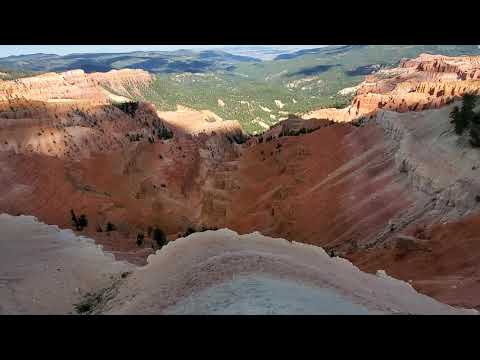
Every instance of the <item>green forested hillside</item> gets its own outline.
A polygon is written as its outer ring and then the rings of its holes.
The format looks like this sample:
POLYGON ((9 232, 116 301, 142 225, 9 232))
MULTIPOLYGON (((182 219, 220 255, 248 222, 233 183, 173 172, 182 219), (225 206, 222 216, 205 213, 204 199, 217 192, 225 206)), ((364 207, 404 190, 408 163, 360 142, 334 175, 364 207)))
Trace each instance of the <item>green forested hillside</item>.
POLYGON ((211 50, 197 52, 190 50, 121 53, 117 54, 75 54, 64 56, 41 54, 8 57, 0 59, 0 68, 8 69, 8 76, 13 78, 33 72, 62 71, 79 68, 88 72, 127 68, 144 69, 157 75, 151 87, 145 89, 141 98, 153 102, 161 110, 174 110, 178 104, 198 109, 210 109, 225 119, 235 119, 240 121, 245 130, 251 133, 260 131, 286 117, 288 113, 302 113, 322 107, 343 107, 351 101, 349 97, 338 95, 339 90, 356 85, 367 75, 384 67, 394 66, 403 58, 412 58, 424 53, 451 55, 480 54, 478 45, 343 45, 307 49, 279 55, 273 60, 262 61, 256 58, 229 54, 225 51, 211 50))
POLYGON ((300 113, 323 107, 342 107, 350 102, 351 98, 338 95, 339 90, 356 85, 362 81, 366 75, 384 67, 395 66, 404 57, 412 58, 424 53, 451 55, 480 54, 480 49, 475 45, 463 46, 413 45, 387 45, 383 46, 373 45, 348 45, 304 50, 294 53, 278 56, 274 60, 258 62, 247 62, 236 64, 233 70, 191 74, 158 74, 155 81, 149 89, 145 89, 145 99, 154 102, 161 110, 173 110, 179 104, 198 109, 210 109, 225 119, 235 119, 240 121, 245 130, 252 133, 263 129, 258 120, 268 125, 274 124, 289 113, 300 113), (282 107, 276 105, 275 100, 281 101, 282 107), (219 106, 219 99, 223 102, 224 106, 219 106))

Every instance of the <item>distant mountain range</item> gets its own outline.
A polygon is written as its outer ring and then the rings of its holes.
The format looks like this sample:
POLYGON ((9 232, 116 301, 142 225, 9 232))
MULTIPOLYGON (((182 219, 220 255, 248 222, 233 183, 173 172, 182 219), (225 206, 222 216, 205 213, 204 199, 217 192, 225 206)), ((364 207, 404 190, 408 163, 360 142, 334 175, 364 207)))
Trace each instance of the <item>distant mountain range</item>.
POLYGON ((82 69, 87 72, 103 72, 115 69, 130 68, 143 69, 155 73, 172 73, 189 72, 193 73, 212 72, 222 70, 233 70, 238 63, 262 61, 257 58, 248 56, 236 55, 217 50, 208 50, 197 52, 190 50, 179 50, 175 51, 134 52, 126 53, 105 53, 83 54, 72 54, 63 56, 52 54, 36 54, 4 57, 0 59, 0 68, 18 71, 32 71, 43 72, 48 71, 59 72, 74 69, 82 69))
MULTIPOLYGON (((263 60, 273 60, 279 56, 284 55, 288 56, 289 54, 294 52, 298 52, 302 46, 288 46, 277 45, 271 46, 255 45, 250 46, 226 46, 223 50, 232 54, 254 57, 263 60)), ((325 46, 318 45, 317 50, 325 46)))
POLYGON ((156 74, 188 73, 234 72, 248 64, 257 65, 269 69, 281 67, 290 68, 298 68, 293 73, 307 75, 325 71, 322 65, 317 72, 314 66, 326 63, 330 65, 343 64, 358 65, 383 64, 387 65, 396 62, 402 57, 415 57, 421 52, 446 55, 479 54, 480 50, 477 45, 386 45, 379 46, 367 45, 345 45, 323 46, 298 50, 293 46, 259 45, 261 46, 227 46, 222 50, 205 50, 147 51, 123 53, 88 53, 64 55, 48 54, 35 54, 5 57, 0 59, 0 70, 28 72, 60 72, 75 69, 82 69, 86 72, 103 72, 115 69, 129 68, 142 69, 156 74), (305 69, 307 64, 313 68, 305 69))
POLYGON ((349 51, 356 47, 360 47, 363 45, 340 45, 338 46, 328 46, 324 47, 316 48, 303 49, 289 53, 284 53, 280 54, 273 59, 275 60, 283 60, 292 59, 306 55, 312 54, 331 55, 349 51))
POLYGON ((368 53, 369 56, 375 56, 377 61, 388 60, 389 56, 394 56, 401 55, 405 57, 413 57, 417 56, 419 52, 448 55, 454 56, 466 54, 479 54, 480 50, 478 45, 334 45, 325 47, 304 49, 288 53, 282 53, 275 57, 274 60, 288 60, 310 55, 320 55, 322 59, 329 57, 348 53, 349 57, 355 56, 356 53, 368 53))

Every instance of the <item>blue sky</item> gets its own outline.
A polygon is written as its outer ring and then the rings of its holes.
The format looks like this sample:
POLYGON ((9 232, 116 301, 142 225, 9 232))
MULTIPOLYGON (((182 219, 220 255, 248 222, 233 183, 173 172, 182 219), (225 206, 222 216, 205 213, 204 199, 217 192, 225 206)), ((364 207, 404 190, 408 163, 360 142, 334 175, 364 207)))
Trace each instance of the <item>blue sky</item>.
MULTIPOLYGON (((219 49, 231 46, 241 47, 234 45, 0 45, 0 57, 4 57, 12 55, 23 55, 37 53, 43 53, 63 55, 74 53, 87 53, 110 52, 152 51, 165 51, 183 49, 219 49)), ((271 45, 272 47, 281 48, 287 51, 299 49, 320 47, 324 45, 271 45)), ((247 45, 244 47, 251 47, 254 45, 247 45)))

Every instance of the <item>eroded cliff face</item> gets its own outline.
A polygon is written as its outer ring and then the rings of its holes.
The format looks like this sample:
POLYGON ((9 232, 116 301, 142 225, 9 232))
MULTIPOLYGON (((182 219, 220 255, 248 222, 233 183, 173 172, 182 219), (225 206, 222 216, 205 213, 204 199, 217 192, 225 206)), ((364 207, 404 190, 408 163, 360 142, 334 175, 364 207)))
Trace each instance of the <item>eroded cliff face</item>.
POLYGON ((208 190, 201 190, 218 164, 238 155, 237 144, 245 135, 237 121, 205 120, 202 112, 189 110, 187 123, 158 112, 153 105, 143 102, 124 108, 112 104, 111 100, 131 101, 127 98, 112 98, 112 93, 104 89, 105 83, 118 94, 123 88, 130 96, 135 84, 143 84, 147 80, 144 73, 134 71, 85 74, 80 70, 61 74, 48 74, 15 82, 5 82, 6 96, 0 103, 0 161, 2 165, 0 207, 10 214, 33 214, 45 222, 65 227, 72 227, 70 210, 88 215, 90 225, 84 232, 94 237, 120 258, 142 263, 151 250, 151 242, 147 241, 146 248, 139 248, 135 243, 136 235, 158 225, 172 238, 178 237, 189 227, 201 223, 203 203, 214 207, 208 190), (118 230, 109 233, 105 232, 107 222, 113 223, 118 230))
POLYGON ((425 72, 434 78, 441 78, 445 77, 445 74, 456 74, 458 79, 465 80, 472 79, 470 80, 480 79, 480 57, 476 56, 463 56, 453 57, 438 55, 422 54, 415 59, 402 59, 400 62, 400 68, 413 68, 417 70, 425 72))
POLYGON ((365 81, 356 88, 356 94, 351 105, 343 109, 320 109, 304 115, 303 118, 322 118, 342 122, 354 121, 366 117, 371 117, 381 109, 399 112, 419 111, 441 107, 450 103, 467 93, 479 94, 480 90, 480 56, 450 57, 438 55, 421 54, 417 59, 403 59, 400 63, 398 68, 381 70, 374 74, 366 77, 365 81))
POLYGON ((22 99, 26 99, 34 101, 43 101, 54 102, 74 100, 81 100, 101 104, 105 103, 109 97, 109 92, 124 96, 138 94, 138 87, 146 86, 153 80, 153 76, 144 70, 121 69, 123 70, 113 70, 106 73, 92 73, 88 74, 81 70, 74 70, 61 73, 46 73, 38 76, 23 78, 11 81, 0 81, 0 101, 10 101, 22 99))
POLYGON ((145 86, 153 79, 151 74, 141 70, 124 70, 87 74, 81 70, 75 70, 62 73, 50 73, 9 81, 0 81, 0 151, 12 151, 16 153, 34 153, 70 159, 76 159, 88 156, 90 152, 118 149, 124 146, 126 142, 125 135, 138 130, 145 134, 144 127, 158 128, 163 125, 154 122, 156 109, 150 104, 142 103, 130 115, 111 105, 113 101, 128 101, 129 99, 120 95, 131 96, 138 92, 140 87, 145 86))
MULTIPOLYGON (((71 228, 70 210, 87 215, 89 226, 81 232, 93 238, 120 259, 143 264, 152 250, 148 229, 156 225, 164 230, 170 241, 179 238, 190 228, 197 230, 226 227, 241 233, 260 231, 267 235, 322 246, 329 252, 349 258, 363 269, 371 271, 382 269, 412 284, 417 289, 449 303, 469 307, 479 307, 480 275, 477 270, 480 239, 475 231, 478 222, 480 186, 480 154, 454 133, 447 117, 455 102, 436 109, 412 112, 384 107, 373 112, 369 121, 341 123, 314 118, 307 120, 291 117, 260 136, 245 138, 237 123, 205 120, 205 113, 187 109, 174 113, 158 113, 152 105, 142 103, 130 114, 108 104, 82 104, 81 98, 72 105, 25 99, 18 105, 22 112, 13 111, 3 102, 0 137, 0 212, 31 214, 48 223, 71 228), (173 138, 163 139, 157 135, 166 129, 173 131, 173 138), (136 246, 137 233, 145 233, 145 244, 136 246), (108 221, 118 228, 111 232, 104 231, 108 221), (464 232, 455 232, 459 225, 467 227, 464 232), (426 269, 421 263, 436 264, 426 269)), ((396 104, 406 92, 393 90, 406 88, 414 77, 452 77, 452 65, 431 65, 428 71, 421 71, 406 61, 393 77, 377 81, 376 94, 361 93, 366 85, 359 86, 359 96, 391 96, 396 104), (437 75, 429 74, 439 68, 437 75)), ((469 78, 474 71, 456 64, 455 70, 469 78)), ((451 80, 458 84, 477 80, 451 80)))
POLYGON ((280 236, 318 245, 348 258, 365 270, 374 271, 381 269, 411 283, 416 288, 443 301, 460 306, 478 306, 476 298, 480 292, 478 266, 480 252, 477 246, 480 239, 476 232, 479 222, 479 204, 480 185, 477 172, 480 167, 480 153, 468 144, 468 139, 458 138, 447 118, 456 102, 440 109, 404 113, 381 111, 363 126, 336 124, 321 128, 312 133, 301 136, 274 138, 250 148, 235 178, 243 180, 249 190, 232 200, 230 227, 241 232, 254 228, 260 228, 271 236, 280 236), (259 158, 266 166, 257 166, 259 158))
POLYGON ((161 120, 156 117, 155 109, 149 104, 139 103, 134 113, 128 114, 111 104, 95 105, 89 102, 76 102, 69 104, 57 104, 53 105, 47 102, 23 100, 7 103, 0 103, 0 109, 4 110, 0 116, 0 151, 11 151, 17 154, 40 154, 70 160, 85 158, 95 152, 119 150, 131 143, 131 138, 138 135, 144 138, 157 137, 157 132, 165 127, 161 120))

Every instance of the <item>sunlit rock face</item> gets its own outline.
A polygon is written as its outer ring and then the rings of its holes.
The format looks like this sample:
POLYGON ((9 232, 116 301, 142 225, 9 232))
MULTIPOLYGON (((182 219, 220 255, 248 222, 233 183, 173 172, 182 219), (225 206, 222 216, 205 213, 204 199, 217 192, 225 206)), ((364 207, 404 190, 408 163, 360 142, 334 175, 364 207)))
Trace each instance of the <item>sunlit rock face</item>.
POLYGON ((306 119, 313 118, 327 119, 342 122, 354 121, 364 117, 371 117, 380 109, 400 112, 417 111, 445 106, 466 93, 478 94, 480 90, 480 56, 468 56, 452 57, 437 55, 422 54, 414 59, 405 59, 401 60, 398 68, 381 70, 366 77, 364 82, 355 88, 356 94, 350 106, 343 109, 319 109, 302 116, 306 119))
POLYGON ((147 86, 154 76, 141 70, 128 70, 124 70, 87 74, 81 70, 75 70, 62 73, 50 73, 9 81, 0 81, 0 151, 11 151, 18 154, 40 154, 59 158, 76 159, 88 157, 90 153, 123 148, 127 140, 125 135, 130 132, 147 132, 142 128, 155 126, 154 122, 159 120, 155 114, 155 109, 151 104, 140 103, 134 114, 128 114, 113 106, 112 102, 132 101, 128 98, 138 93, 140 87, 147 86))
POLYGON ((87 100, 99 103, 104 103, 108 97, 108 92, 111 91, 118 94, 127 96, 131 92, 138 94, 138 88, 149 84, 153 79, 154 76, 143 70, 121 69, 123 70, 113 70, 106 73, 92 73, 88 74, 81 70, 74 70, 61 73, 48 73, 32 77, 23 78, 11 81, 4 81, 0 82, 0 101, 6 101, 18 99, 27 99, 37 101, 50 101, 87 100))

